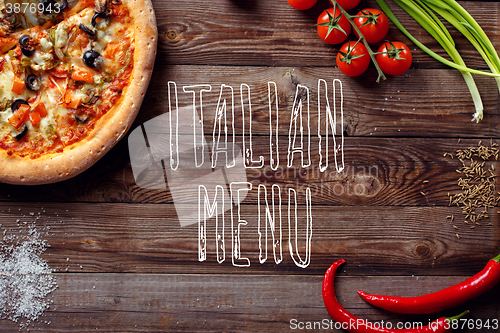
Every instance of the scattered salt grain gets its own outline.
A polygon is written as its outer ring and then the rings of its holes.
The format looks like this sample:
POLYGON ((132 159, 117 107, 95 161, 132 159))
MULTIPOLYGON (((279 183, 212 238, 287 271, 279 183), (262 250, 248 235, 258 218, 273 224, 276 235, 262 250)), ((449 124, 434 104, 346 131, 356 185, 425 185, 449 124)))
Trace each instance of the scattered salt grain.
POLYGON ((29 226, 28 235, 22 233, 22 231, 17 235, 6 234, 4 230, 4 237, 0 241, 0 319, 7 319, 20 323, 20 328, 27 328, 30 323, 37 320, 50 305, 51 301, 46 297, 57 288, 56 279, 46 261, 40 257, 49 246, 45 240, 41 239, 40 234, 34 226, 29 226))

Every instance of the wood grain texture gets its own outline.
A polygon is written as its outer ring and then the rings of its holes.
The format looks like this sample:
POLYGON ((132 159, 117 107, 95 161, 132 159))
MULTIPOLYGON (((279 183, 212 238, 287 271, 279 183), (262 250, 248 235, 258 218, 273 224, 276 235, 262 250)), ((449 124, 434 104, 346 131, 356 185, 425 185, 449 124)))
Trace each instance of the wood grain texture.
MULTIPOLYGON (((474 106, 468 89, 460 73, 454 69, 410 70, 404 75, 390 78, 377 84, 375 70, 370 70, 364 77, 348 78, 336 68, 320 67, 251 67, 229 66, 156 66, 151 86, 142 109, 135 124, 143 123, 169 110, 168 81, 176 82, 177 86, 179 105, 181 112, 189 112, 188 108, 192 106, 192 93, 184 93, 182 87, 192 85, 211 85, 212 92, 203 93, 203 109, 205 132, 212 133, 215 112, 223 84, 231 86, 234 92, 235 117, 234 122, 238 134, 242 133, 242 112, 240 87, 243 83, 250 87, 252 108, 252 132, 256 135, 269 135, 269 95, 268 82, 276 83, 279 114, 279 135, 287 135, 290 125, 291 114, 299 85, 307 87, 309 91, 310 126, 314 131, 317 127, 318 111, 318 80, 325 80, 328 86, 327 95, 332 109, 334 104, 333 93, 335 79, 342 81, 342 88, 345 132, 350 136, 442 137, 483 137, 498 136, 498 88, 493 78, 478 76, 475 79, 484 104, 485 121, 479 123, 471 122, 474 106)), ((222 97, 231 102, 230 96, 226 88, 222 97)), ((322 106, 326 105, 322 88, 322 106)), ((340 87, 336 84, 337 96, 340 94, 340 87)), ((271 101, 275 101, 275 95, 272 89, 271 101)), ((336 104, 339 109, 341 102, 337 98, 336 104)))
MULTIPOLYGON (((449 206, 449 194, 459 193, 460 189, 457 184, 460 175, 455 171, 462 166, 458 160, 442 155, 477 145, 480 139, 464 139, 459 141, 454 139, 400 138, 346 138, 344 146, 345 169, 341 174, 335 170, 334 155, 329 154, 329 167, 324 173, 318 170, 319 157, 317 139, 313 140, 311 152, 311 167, 302 169, 297 155, 291 168, 286 167, 287 160, 288 140, 282 139, 284 147, 280 149, 280 167, 274 172, 269 165, 269 140, 264 137, 256 137, 254 141, 254 152, 256 156, 264 155, 265 165, 263 169, 246 169, 247 180, 252 183, 253 189, 245 200, 245 204, 257 204, 257 185, 262 184, 269 186, 277 183, 285 192, 289 187, 299 190, 301 196, 308 186, 314 194, 312 201, 314 205, 389 206, 449 206)), ((45 186, 26 187, 0 184, 0 200, 14 202, 30 201, 53 202, 102 202, 173 203, 171 190, 151 190, 137 186, 131 169, 127 144, 123 140, 113 151, 82 175, 67 181, 45 186)), ((491 164, 499 168, 496 161, 490 161, 487 166, 491 164)), ((489 145, 491 140, 483 140, 484 145, 489 145)))
MULTIPOLYGON (((39 321, 30 326, 30 331, 51 332, 201 332, 272 332, 296 331, 295 325, 317 325, 324 320, 328 331, 344 332, 336 329, 324 307, 321 295, 322 276, 273 275, 264 277, 257 275, 219 275, 211 276, 192 274, 57 274, 59 287, 51 296, 54 303, 39 321)), ((500 288, 491 290, 491 298, 481 297, 445 312, 431 315, 409 316, 391 314, 367 305, 355 292, 360 289, 403 295, 417 295, 434 291, 464 280, 463 276, 445 277, 392 277, 390 282, 384 277, 371 276, 355 277, 347 275, 340 268, 336 281, 336 293, 340 303, 355 315, 372 322, 389 321, 395 326, 399 323, 409 325, 421 323, 427 324, 441 315, 451 316, 466 309, 476 309, 466 318, 470 320, 484 320, 497 318, 500 311, 499 304, 493 300, 500 295, 500 288)), ((0 332, 13 332, 18 330, 18 323, 2 322, 0 332)), ((481 330, 468 330, 468 332, 481 332, 481 330)), ((345 263, 345 270, 351 264, 345 263)))
MULTIPOLYGON (((195 220, 190 226, 180 227, 174 205, 123 204, 67 204, 63 206, 51 203, 17 203, 13 211, 10 204, 2 204, 0 223, 3 229, 13 233, 33 221, 51 246, 44 255, 50 265, 59 272, 161 273, 234 274, 298 274, 303 275, 322 274, 333 261, 343 257, 351 264, 347 273, 359 275, 471 275, 483 268, 488 260, 494 256, 500 246, 500 230, 498 226, 498 213, 472 230, 457 217, 453 224, 445 217, 456 213, 456 209, 445 207, 371 207, 312 206, 312 234, 310 264, 306 269, 297 266, 290 255, 289 238, 295 244, 294 221, 289 228, 287 203, 285 199, 282 208, 282 261, 279 265, 274 262, 270 229, 268 235, 267 261, 259 264, 260 248, 265 255, 265 238, 259 245, 258 211, 255 205, 241 205, 241 217, 249 224, 241 226, 240 239, 241 256, 250 259, 250 267, 237 267, 232 264, 231 252, 235 249, 231 242, 232 231, 230 213, 225 214, 225 260, 219 265, 216 254, 215 222, 212 218, 207 224, 207 259, 201 263, 198 258, 198 225, 195 220)), ((298 252, 302 258, 306 257, 305 243, 306 235, 305 207, 298 207, 298 252)), ((265 230, 261 228, 261 235, 265 237, 265 230)))
MULTIPOLYGON (((158 22, 159 34, 159 52, 158 63, 179 64, 235 65, 256 66, 266 65, 273 66, 325 66, 334 67, 338 46, 328 45, 319 39, 315 26, 317 18, 323 9, 331 7, 327 0, 320 0, 316 6, 307 11, 298 11, 279 1, 227 1, 214 3, 198 0, 179 6, 175 0, 153 1, 158 22)), ((479 7, 475 1, 464 2, 464 6, 481 25, 494 43, 498 43, 498 2, 481 2, 479 7)), ((441 55, 445 55, 439 46, 426 32, 422 32, 421 27, 392 2, 387 2, 391 8, 406 28, 420 41, 441 55)), ((457 48, 469 66, 477 68, 486 68, 483 62, 465 40, 450 29, 457 44, 457 48)), ((414 68, 444 68, 442 64, 436 61, 419 49, 414 48, 414 68)), ((392 24, 387 39, 391 40, 400 40, 411 45, 410 41, 392 24)), ((378 7, 374 0, 362 1, 365 8, 378 7)))
MULTIPOLYGON (((449 205, 448 193, 457 193, 460 162, 443 154, 479 144, 499 143, 499 94, 494 79, 475 75, 485 108, 485 119, 478 124, 471 122, 473 103, 461 75, 413 47, 414 65, 404 76, 390 77, 377 85, 374 66, 361 78, 345 78, 334 65, 338 46, 327 45, 318 38, 314 25, 320 12, 330 4, 322 0, 310 11, 295 11, 283 0, 259 0, 189 1, 153 0, 159 31, 159 47, 153 77, 133 131, 169 110, 168 82, 176 82, 181 112, 189 112, 192 96, 181 89, 188 85, 211 85, 212 90, 204 95, 204 132, 210 143, 222 83, 235 89, 235 127, 237 144, 242 148, 243 120, 239 90, 243 83, 251 88, 253 146, 254 156, 264 156, 265 168, 245 170, 252 188, 241 205, 241 218, 249 223, 240 227, 241 255, 251 261, 250 267, 235 267, 230 259, 233 250, 230 213, 225 214, 225 261, 217 263, 214 220, 207 221, 207 259, 201 263, 198 258, 198 223, 181 228, 171 189, 153 190, 139 186, 132 172, 127 137, 87 171, 67 182, 31 187, 0 184, 0 231, 10 235, 33 223, 50 246, 42 256, 56 272, 59 287, 51 296, 54 303, 41 319, 29 326, 31 331, 54 332, 291 332, 290 319, 307 324, 330 319, 321 300, 321 280, 330 263, 341 258, 347 259, 336 281, 338 301, 357 316, 373 321, 418 322, 471 310, 468 319, 492 320, 500 317, 500 287, 466 304, 432 316, 399 316, 369 306, 358 297, 356 290, 405 296, 422 295, 458 283, 482 269, 500 249, 500 215, 496 206, 490 210, 490 217, 472 229, 464 221, 459 207, 449 205), (346 169, 341 174, 334 170, 334 155, 329 153, 329 170, 318 173, 318 80, 326 80, 333 104, 333 80, 342 80, 346 169), (275 264, 269 231, 267 261, 261 264, 258 222, 258 185, 279 185, 282 191, 282 263, 275 264), (297 153, 291 167, 287 166, 290 120, 298 86, 310 89, 311 167, 301 168, 297 153), (298 191, 298 252, 305 255, 306 208, 305 188, 311 188, 312 235, 310 265, 305 269, 297 266, 291 256, 289 238, 294 229, 288 220, 288 189, 298 191), (280 168, 272 170, 270 164, 268 81, 276 83, 279 108, 278 136, 280 168)), ((485 29, 495 46, 500 46, 499 2, 491 1, 460 1, 485 29)), ((443 55, 436 43, 399 9, 389 3, 405 26, 428 46, 443 55)), ((475 51, 451 29, 459 50, 470 67, 487 69, 475 51)), ((1 320, 0 332, 18 332, 20 324, 1 320)), ((409 42, 393 25, 387 39, 409 42)), ((190 180, 192 174, 178 173, 178 182, 190 180)), ((168 145, 165 135, 158 133, 158 142, 168 145)), ((376 6, 375 0, 363 0, 365 7, 376 6)), ((179 197, 187 197, 188 191, 177 188, 179 197)), ((465 332, 491 332, 483 328, 465 332)), ((500 170, 497 160, 490 163, 500 170)))

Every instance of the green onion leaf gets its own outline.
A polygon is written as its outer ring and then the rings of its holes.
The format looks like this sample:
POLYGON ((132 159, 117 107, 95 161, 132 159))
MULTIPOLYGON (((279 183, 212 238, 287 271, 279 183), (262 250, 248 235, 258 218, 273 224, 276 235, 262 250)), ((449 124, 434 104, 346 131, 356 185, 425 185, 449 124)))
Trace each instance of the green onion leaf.
POLYGON ((475 107, 475 112, 472 120, 480 121, 483 117, 483 106, 480 95, 471 73, 491 76, 495 77, 500 91, 500 59, 490 40, 479 25, 466 10, 462 7, 454 0, 395 0, 395 2, 422 26, 443 48, 448 54, 453 61, 445 59, 428 48, 411 35, 400 22, 387 5, 384 0, 376 0, 381 8, 392 22, 411 40, 420 48, 435 59, 447 65, 460 71, 470 91, 475 107), (436 14, 440 15, 466 37, 477 50, 483 58, 490 69, 491 73, 468 68, 456 48, 450 33, 439 19, 436 14))

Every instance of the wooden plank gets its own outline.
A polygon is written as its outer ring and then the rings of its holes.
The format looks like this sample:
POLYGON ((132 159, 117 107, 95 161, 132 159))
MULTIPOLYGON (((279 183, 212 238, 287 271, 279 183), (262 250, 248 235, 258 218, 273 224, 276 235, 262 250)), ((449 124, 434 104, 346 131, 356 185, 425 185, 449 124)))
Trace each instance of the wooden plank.
MULTIPOLYGON (((322 274, 333 261, 344 257, 350 264, 348 274, 365 275, 471 275, 483 268, 488 260, 497 254, 500 243, 499 214, 473 229, 459 220, 453 223, 445 217, 456 213, 452 207, 364 207, 312 206, 312 228, 309 263, 300 268, 297 253, 307 263, 306 236, 306 208, 298 207, 297 237, 295 233, 294 218, 289 226, 287 201, 285 197, 282 209, 282 256, 277 246, 276 259, 273 254, 271 230, 268 230, 267 250, 263 222, 261 231, 262 243, 259 237, 257 209, 256 205, 242 205, 240 215, 248 224, 239 227, 241 257, 249 260, 250 267, 235 267, 246 263, 245 259, 231 259, 234 248, 231 240, 233 231, 229 211, 225 216, 224 242, 225 255, 216 255, 215 223, 212 219, 207 222, 207 255, 205 261, 199 262, 198 227, 196 220, 190 225, 181 228, 174 205, 122 204, 68 204, 63 207, 54 203, 1 203, 0 225, 8 233, 12 233, 33 222, 51 246, 44 255, 51 267, 60 272, 164 273, 283 274, 322 274), (267 261, 258 263, 267 254, 267 261), (290 249, 292 245, 294 254, 292 258, 290 249)), ((276 241, 279 234, 279 227, 276 231, 276 241)))
MULTIPOLYGON (((499 133, 498 125, 499 121, 498 107, 499 91, 493 78, 479 76, 475 78, 484 106, 484 121, 477 123, 470 121, 475 110, 470 93, 460 73, 452 69, 410 70, 403 76, 394 77, 377 84, 375 70, 371 70, 362 78, 348 78, 336 68, 319 67, 309 68, 284 67, 180 66, 156 66, 151 85, 136 123, 141 124, 169 111, 168 81, 175 82, 177 86, 177 95, 180 112, 191 112, 194 93, 182 91, 185 86, 196 85, 210 85, 211 92, 203 92, 203 113, 197 96, 198 115, 203 117, 205 133, 212 133, 216 111, 223 84, 232 87, 234 99, 234 125, 237 133, 242 134, 242 112, 240 88, 242 84, 248 85, 251 93, 252 131, 255 135, 269 135, 269 121, 270 105, 274 113, 276 96, 273 89, 268 89, 268 82, 274 82, 276 86, 279 115, 279 135, 288 135, 293 107, 299 85, 309 89, 309 124, 315 134, 318 120, 318 87, 320 79, 326 81, 328 98, 331 108, 335 105, 339 111, 341 102, 333 98, 334 90, 340 96, 340 84, 333 85, 335 79, 342 81, 343 106, 345 133, 350 136, 443 137, 497 137, 499 133)), ((230 105, 232 98, 228 87, 223 90, 222 98, 230 105)), ((322 113, 325 106, 325 91, 322 85, 321 94, 322 113)), ((245 102, 246 117, 250 106, 245 102)), ((307 98, 302 98, 303 103, 307 106, 307 98)))
MULTIPOLYGON (((299 325, 314 325, 314 321, 327 323, 329 331, 344 332, 336 329, 324 307, 321 295, 322 276, 273 275, 269 276, 243 275, 122 274, 58 274, 58 289, 50 295, 54 303, 44 316, 30 326, 30 331, 51 332, 84 332, 95 331, 118 332, 209 332, 232 331, 257 332, 270 331, 277 332, 288 331, 299 325)), ((473 311, 466 319, 482 321, 497 319, 500 306, 495 300, 500 296, 500 288, 493 289, 488 297, 482 296, 463 305, 438 314, 415 316, 396 315, 374 308, 363 302, 356 292, 360 289, 388 294, 417 295, 435 291, 462 281, 465 276, 445 277, 394 277, 389 281, 384 277, 371 276, 361 277, 351 277, 340 270, 336 279, 336 292, 340 303, 349 311, 363 319, 373 322, 390 321, 393 325, 427 323, 442 315, 454 315, 466 309, 473 311)), ((4 320, 0 327, 0 332, 18 331, 18 324, 4 320)), ((483 329, 467 332, 489 332, 483 329)), ((349 264, 345 264, 345 269, 349 270, 349 264)))
MULTIPOLYGON (((307 11, 298 11, 280 2, 271 1, 259 2, 247 1, 243 3, 235 1, 229 1, 218 3, 211 3, 201 0, 192 1, 181 6, 174 0, 159 0, 153 2, 158 22, 159 34, 159 56, 156 63, 179 64, 237 65, 304 66, 335 66, 337 47, 326 44, 318 37, 315 26, 317 18, 323 9, 331 7, 327 0, 320 0, 316 6, 307 11)), ((493 43, 498 43, 498 2, 463 1, 463 5, 485 30, 493 43)), ((396 15, 407 29, 419 40, 438 53, 443 54, 438 44, 417 24, 405 13, 391 2, 388 2, 396 15)), ((470 67, 485 68, 484 63, 470 46, 465 38, 453 33, 455 41, 465 61, 470 67)), ((432 58, 416 47, 412 46, 414 57, 414 67, 419 68, 444 68, 442 64, 432 58)), ((400 40, 413 46, 392 23, 387 40, 400 40)), ((374 0, 362 2, 366 8, 379 8, 374 0)))
MULTIPOLYGON (((173 202, 172 189, 152 190, 139 187, 132 173, 126 138, 92 168, 73 179, 55 184, 29 187, 0 184, 0 230, 11 234, 33 222, 51 246, 42 256, 57 273, 59 288, 52 294, 54 305, 30 330, 50 332, 139 332, 290 331, 290 319, 311 323, 329 319, 320 296, 322 274, 335 259, 347 259, 337 280, 337 293, 342 304, 362 319, 425 322, 438 316, 399 316, 370 307, 356 295, 356 290, 399 295, 420 295, 460 282, 479 271, 500 247, 499 214, 492 208, 491 217, 473 229, 463 222, 459 207, 448 207, 448 192, 457 191, 459 161, 442 155, 494 138, 499 139, 498 91, 492 78, 475 77, 485 104, 485 120, 478 124, 470 122, 473 104, 460 74, 444 66, 415 49, 413 67, 406 75, 375 84, 376 75, 373 66, 362 79, 345 78, 335 66, 336 47, 321 43, 313 27, 318 14, 329 2, 322 0, 312 11, 296 12, 283 1, 225 1, 221 2, 154 0, 160 35, 159 51, 153 78, 140 114, 132 129, 168 110, 167 80, 178 83, 181 108, 190 106, 190 95, 182 92, 184 85, 211 84, 213 90, 205 95, 205 133, 211 134, 221 84, 231 85, 236 93, 235 126, 240 147, 243 133, 239 88, 245 82, 251 89, 255 156, 263 156, 267 164, 261 169, 246 171, 253 188, 241 206, 241 218, 249 222, 239 231, 241 256, 250 260, 251 267, 237 267, 230 261, 233 251, 230 214, 225 214, 225 261, 217 263, 214 220, 207 221, 207 260, 198 261, 198 224, 181 227, 173 202), (319 158, 317 134, 317 80, 327 80, 331 93, 333 79, 342 80, 344 97, 346 171, 340 174, 333 170, 333 154, 329 156, 330 168, 326 173, 317 173, 319 158), (282 188, 283 261, 276 265, 269 238, 266 263, 261 263, 258 222, 258 186, 277 184, 282 188), (291 167, 285 167, 293 102, 299 84, 311 90, 312 167, 301 169, 297 157, 291 167), (306 214, 304 188, 312 189, 312 235, 310 264, 300 269, 289 252, 295 245, 288 219, 288 188, 298 190, 298 253, 305 258, 306 214), (267 82, 275 82, 278 88, 279 114, 280 169, 273 171, 269 166, 269 110, 267 82), (367 190, 355 193, 356 186, 367 190)), ((499 318, 500 288, 496 287, 490 293, 441 315, 454 315, 468 308, 474 312, 468 318, 485 320, 499 318)), ((497 2, 460 2, 476 17, 496 45, 500 45, 497 2)), ((458 46, 470 67, 486 68, 472 49, 454 33, 458 46)), ((396 10, 403 23, 431 48, 437 47, 412 21, 396 10)), ((20 325, 3 319, 0 332, 16 332, 20 325)), ((388 38, 406 40, 393 26, 388 38)))
MULTIPOLYGON (((313 193, 312 204, 389 206, 394 205, 422 206, 431 205, 449 206, 449 196, 460 192, 457 180, 463 176, 456 171, 463 166, 459 159, 452 159, 447 153, 454 154, 457 149, 465 149, 478 144, 479 140, 461 140, 459 144, 456 140, 442 139, 434 139, 346 138, 344 151, 345 171, 337 172, 335 165, 335 156, 330 153, 328 168, 323 173, 319 169, 318 141, 313 138, 310 151, 311 167, 302 168, 300 157, 296 154, 292 166, 287 167, 288 140, 284 139, 285 148, 280 147, 279 166, 276 171, 270 167, 269 144, 267 139, 259 137, 254 140, 254 156, 264 156, 265 163, 263 169, 246 169, 247 180, 252 183, 253 189, 246 197, 246 203, 257 203, 257 187, 261 184, 268 186, 277 184, 286 192, 290 187, 299 191, 299 197, 303 198, 305 188, 309 187, 313 193)), ((154 191, 141 189, 137 194, 151 195, 156 201, 163 195, 166 202, 172 202, 172 194, 168 191, 154 191)), ((172 173, 179 183, 192 180, 192 173, 184 177, 181 171, 172 173)), ((490 164, 497 165, 494 159, 485 166, 487 170, 490 164)), ((178 185, 175 190, 183 192, 182 186, 178 185)), ((341 157, 338 153, 337 158, 340 166, 341 157)), ((490 144, 489 140, 483 144, 490 144)))
MULTIPOLYGON (((312 200, 314 205, 393 206, 425 206, 430 205, 449 206, 449 194, 459 193, 460 189, 457 184, 460 174, 455 171, 463 166, 458 160, 442 155, 477 145, 480 139, 457 140, 453 139, 401 138, 345 138, 345 171, 339 174, 335 169, 334 155, 329 153, 329 168, 324 172, 318 171, 319 159, 317 137, 311 145, 311 167, 302 168, 297 154, 292 167, 287 168, 288 138, 280 139, 284 146, 279 148, 280 156, 280 167, 274 172, 269 165, 269 139, 264 137, 254 137, 254 153, 256 157, 262 155, 265 159, 265 166, 261 169, 246 169, 247 180, 251 182, 255 191, 251 191, 246 199, 246 203, 257 203, 257 187, 261 184, 271 185, 276 183, 286 190, 290 187, 303 190, 309 186, 314 194, 312 200)), ((45 186, 26 187, 0 184, 0 201, 15 201, 92 202, 173 203, 171 190, 154 190, 138 187, 132 173, 128 149, 126 140, 122 140, 113 150, 94 166, 76 178, 63 182, 45 186)), ((491 140, 483 140, 483 145, 489 145, 491 140)), ((499 169, 497 162, 492 163, 499 169)), ((455 214, 459 213, 458 207, 455 214)))

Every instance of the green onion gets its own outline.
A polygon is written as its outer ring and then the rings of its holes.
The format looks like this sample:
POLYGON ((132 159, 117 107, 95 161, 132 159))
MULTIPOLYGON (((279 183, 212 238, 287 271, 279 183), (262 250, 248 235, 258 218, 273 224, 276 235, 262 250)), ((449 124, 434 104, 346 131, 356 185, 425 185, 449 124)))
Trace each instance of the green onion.
MULTIPOLYGON (((444 18, 466 37, 481 55, 490 69, 494 73, 500 73, 500 59, 498 54, 485 32, 470 14, 459 4, 453 0, 444 0, 440 1, 432 0, 424 0, 433 10, 444 18)), ((496 77, 497 85, 500 92, 500 78, 496 77)))
POLYGON ((485 33, 473 18, 454 0, 396 0, 394 1, 419 23, 443 48, 448 54, 453 61, 447 60, 426 47, 408 32, 389 8, 384 0, 376 0, 380 7, 396 26, 413 42, 425 52, 437 60, 449 66, 459 70, 463 76, 471 94, 475 107, 475 112, 472 120, 480 121, 483 117, 483 107, 480 95, 471 73, 492 76, 496 79, 500 89, 500 60, 494 48, 485 33), (455 44, 450 34, 434 12, 438 14, 444 18, 458 30, 474 45, 488 65, 492 73, 472 69, 467 67, 455 47, 455 44))

